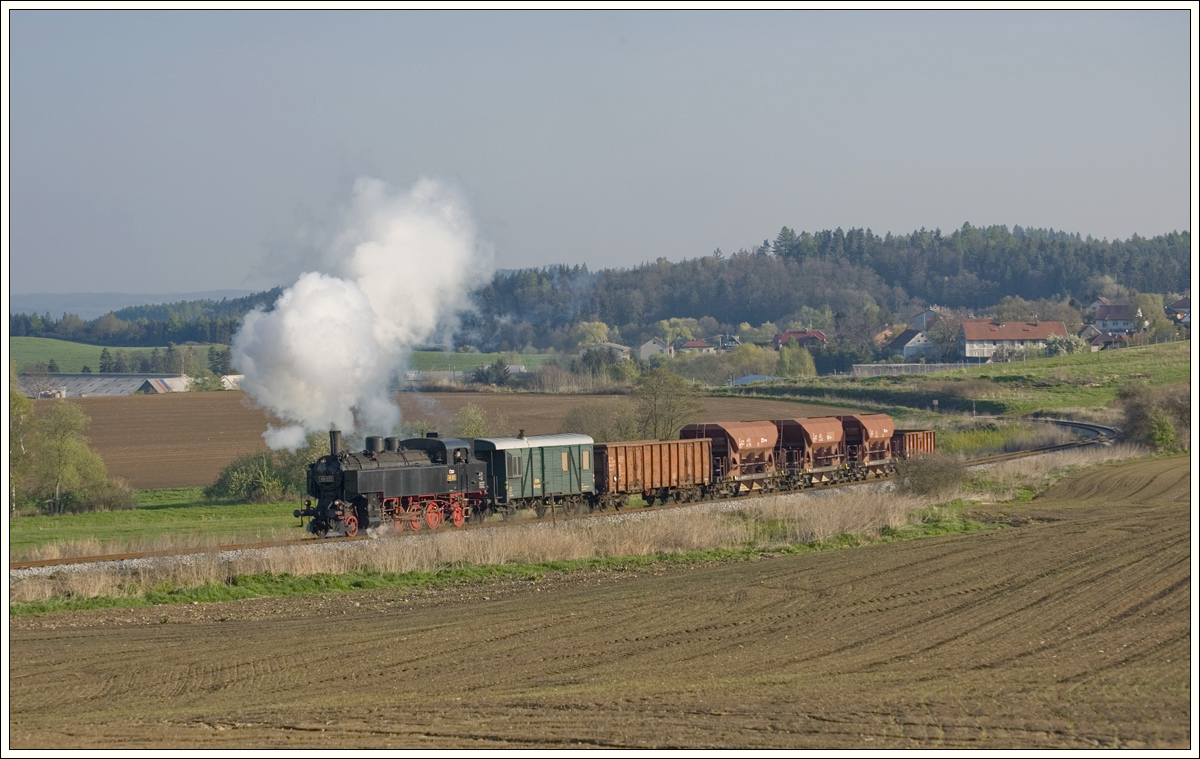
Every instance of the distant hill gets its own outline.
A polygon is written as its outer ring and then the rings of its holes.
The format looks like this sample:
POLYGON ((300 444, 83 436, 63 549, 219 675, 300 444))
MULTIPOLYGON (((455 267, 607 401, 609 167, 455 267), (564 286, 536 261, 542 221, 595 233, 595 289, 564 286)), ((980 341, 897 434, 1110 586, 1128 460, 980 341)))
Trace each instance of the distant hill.
POLYGON ((234 299, 251 295, 254 291, 244 290, 223 290, 219 291, 154 293, 51 293, 11 294, 9 314, 44 314, 48 312, 60 319, 64 313, 72 313, 87 321, 127 307, 185 301, 234 299))

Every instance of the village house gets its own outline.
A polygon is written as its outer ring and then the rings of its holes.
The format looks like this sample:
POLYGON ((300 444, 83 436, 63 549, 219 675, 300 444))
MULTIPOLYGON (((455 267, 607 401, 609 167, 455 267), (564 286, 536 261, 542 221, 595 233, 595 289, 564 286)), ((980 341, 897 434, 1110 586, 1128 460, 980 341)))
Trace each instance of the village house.
POLYGON ((1095 315, 1095 324, 1102 331, 1117 334, 1123 334, 1142 329, 1149 324, 1144 318, 1140 308, 1125 304, 1117 304, 1115 305, 1103 305, 1097 308, 1095 315))
POLYGON ((787 344, 794 339, 800 347, 810 347, 819 346, 825 344, 827 339, 826 334, 819 330, 809 330, 791 330, 774 336, 772 343, 774 348, 777 350, 783 345, 787 344))
POLYGON ((959 331, 959 353, 965 360, 984 362, 989 360, 998 348, 1004 347, 1022 350, 1033 348, 1044 348, 1047 338, 1051 336, 1068 336, 1067 331, 1063 322, 1006 322, 996 319, 970 319, 961 321, 959 331))
POLYGON ((888 346, 889 354, 903 356, 906 362, 923 359, 933 362, 941 361, 941 347, 929 337, 927 333, 920 329, 910 328, 900 333, 888 346))
POLYGON ((914 316, 910 319, 911 323, 915 329, 922 331, 927 330, 939 317, 938 311, 933 307, 928 307, 920 313, 914 316))
POLYGON ((673 357, 675 353, 674 347, 657 337, 653 337, 648 341, 640 346, 638 350, 639 359, 646 360, 655 355, 664 355, 668 357, 673 357))
POLYGON ((676 353, 690 352, 709 353, 714 353, 717 351, 716 347, 700 339, 695 339, 691 340, 678 340, 674 345, 676 353))
POLYGON ((1105 297, 1098 297, 1098 298, 1086 306, 1085 310, 1093 314, 1101 307, 1112 305, 1110 301, 1105 297))

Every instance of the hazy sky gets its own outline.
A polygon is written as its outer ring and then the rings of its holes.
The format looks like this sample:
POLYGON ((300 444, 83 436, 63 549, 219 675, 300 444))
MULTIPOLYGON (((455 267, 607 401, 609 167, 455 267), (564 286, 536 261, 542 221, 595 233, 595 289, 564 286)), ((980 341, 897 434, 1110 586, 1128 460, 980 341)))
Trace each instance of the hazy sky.
POLYGON ((876 233, 995 224, 1047 227, 1112 239, 1190 229, 1192 19, 1183 5, 1176 11, 445 11, 10 11, 8 16, 10 283, 12 292, 151 292, 264 288, 291 283, 310 259, 302 239, 330 223, 358 177, 374 177, 402 190, 425 176, 453 182, 470 198, 481 238, 493 244, 498 268, 586 262, 592 269, 734 251, 775 237, 784 224, 799 231, 868 226, 876 233))

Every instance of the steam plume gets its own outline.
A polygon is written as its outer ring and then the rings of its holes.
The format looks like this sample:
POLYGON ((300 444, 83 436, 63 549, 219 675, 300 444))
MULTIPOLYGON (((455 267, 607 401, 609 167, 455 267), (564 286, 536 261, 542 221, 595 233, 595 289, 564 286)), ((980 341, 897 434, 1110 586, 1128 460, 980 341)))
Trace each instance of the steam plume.
POLYGON ((341 227, 326 246, 324 272, 306 272, 282 294, 272 311, 256 310, 248 314, 232 342, 232 361, 245 374, 241 386, 262 406, 290 424, 280 428, 270 427, 264 436, 269 447, 294 449, 303 444, 306 433, 334 428, 353 431, 359 422, 374 430, 387 431, 399 424, 400 412, 391 395, 393 380, 400 376, 414 347, 437 337, 448 339, 457 323, 457 313, 469 307, 469 292, 492 276, 492 253, 476 242, 474 225, 457 193, 439 182, 423 178, 408 193, 394 193, 380 180, 360 179, 355 183, 353 197, 341 227))

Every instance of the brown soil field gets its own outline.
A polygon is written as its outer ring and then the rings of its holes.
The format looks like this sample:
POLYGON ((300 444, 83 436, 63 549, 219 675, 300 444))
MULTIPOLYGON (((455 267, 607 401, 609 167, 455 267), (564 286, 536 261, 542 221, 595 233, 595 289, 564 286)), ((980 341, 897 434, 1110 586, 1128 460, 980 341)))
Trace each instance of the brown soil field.
POLYGON ((569 573, 536 581, 470 585, 419 594, 374 591, 337 596, 56 614, 10 619, 10 742, 13 749, 556 749, 585 748, 930 749, 1188 749, 1191 741, 1190 463, 1177 456, 1114 466, 1059 485, 1030 504, 1004 504, 1006 529, 813 554, 652 570, 569 573))
MULTIPOLYGON (((269 423, 280 424, 262 409, 254 408, 244 392, 212 392, 70 399, 80 404, 93 421, 85 433, 94 450, 101 456, 111 476, 123 478, 135 489, 206 486, 214 481, 222 468, 242 453, 267 450, 262 437, 269 423)), ((567 413, 580 404, 613 396, 460 393, 406 394, 397 395, 405 419, 427 419, 444 426, 467 403, 479 404, 494 419, 504 419, 514 435, 522 428, 530 435, 560 432, 567 413)), ((855 410, 771 400, 706 398, 704 416, 696 421, 732 421, 828 415, 834 413, 855 413, 855 410)), ((39 411, 54 400, 37 401, 39 411)))

